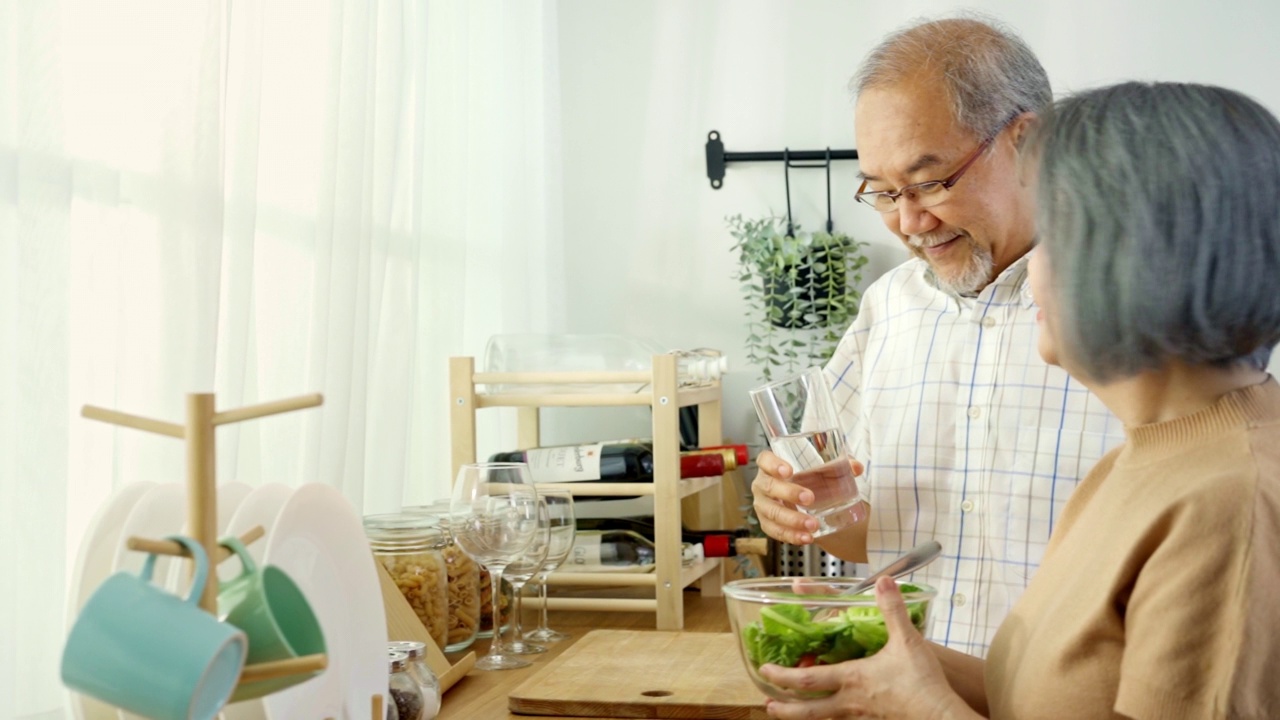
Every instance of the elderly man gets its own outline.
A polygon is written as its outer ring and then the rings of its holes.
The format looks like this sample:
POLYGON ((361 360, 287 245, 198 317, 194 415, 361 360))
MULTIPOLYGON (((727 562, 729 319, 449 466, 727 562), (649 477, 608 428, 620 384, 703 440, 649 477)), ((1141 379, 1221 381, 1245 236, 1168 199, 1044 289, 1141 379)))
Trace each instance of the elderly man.
MULTIPOLYGON (((871 509, 869 522, 816 539, 823 548, 842 559, 880 565, 922 541, 937 539, 945 555, 914 577, 940 590, 929 638, 954 649, 981 655, 1040 562, 1056 518, 1082 474, 1120 439, 1121 424, 1082 386, 1038 357, 1035 341, 1035 308, 1027 288, 1027 260, 1035 242, 1034 199, 1022 172, 1023 143, 1038 115, 1052 100, 1048 78, 1032 52, 1018 37, 983 20, 955 18, 922 23, 895 33, 872 51, 850 86, 856 94, 855 127, 863 182, 856 199, 878 214, 914 256, 873 283, 864 294, 860 313, 826 367, 854 458, 866 467, 862 484, 871 509)), ((817 522, 794 508, 812 502, 812 492, 786 480, 793 470, 770 452, 763 452, 753 486, 755 509, 767 534, 793 544, 813 543, 817 522)))

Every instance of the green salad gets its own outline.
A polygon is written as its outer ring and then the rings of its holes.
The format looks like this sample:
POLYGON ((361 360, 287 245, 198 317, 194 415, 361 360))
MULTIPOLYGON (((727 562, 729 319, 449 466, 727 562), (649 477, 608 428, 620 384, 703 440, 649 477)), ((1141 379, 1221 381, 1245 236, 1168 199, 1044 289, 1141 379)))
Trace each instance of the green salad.
MULTIPOLYGON (((757 668, 767 662, 786 667, 805 667, 818 664, 832 664, 873 655, 888 642, 888 630, 879 608, 873 605, 830 609, 815 616, 802 604, 778 604, 764 607, 760 612, 760 619, 743 628, 743 645, 752 665, 757 668)), ((911 623, 923 633, 928 600, 906 603, 911 623)), ((904 595, 922 591, 920 587, 904 583, 899 586, 904 595)), ((874 603, 874 595, 868 594, 854 597, 865 598, 874 603)))

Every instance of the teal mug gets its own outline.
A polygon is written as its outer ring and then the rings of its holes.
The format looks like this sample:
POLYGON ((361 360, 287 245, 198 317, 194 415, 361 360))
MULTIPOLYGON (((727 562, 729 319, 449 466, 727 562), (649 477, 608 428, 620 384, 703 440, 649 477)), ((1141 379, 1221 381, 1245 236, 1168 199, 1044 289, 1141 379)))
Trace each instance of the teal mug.
MULTIPOLYGON (((237 555, 242 565, 241 575, 220 584, 219 612, 224 621, 242 630, 248 637, 248 663, 252 664, 289 659, 301 656, 327 652, 324 635, 317 617, 297 584, 280 568, 268 565, 258 568, 242 542, 233 536, 219 541, 237 555)), ((242 684, 231 697, 232 702, 261 697, 306 681, 321 671, 317 671, 242 684)))
POLYGON ((198 604, 208 575, 209 561, 201 545, 188 538, 175 536, 169 538, 188 548, 196 564, 193 585, 185 600, 151 584, 157 555, 148 556, 140 575, 118 571, 102 583, 84 605, 68 636, 61 662, 61 679, 71 689, 136 714, 159 720, 210 720, 218 714, 235 689, 248 652, 246 634, 203 611, 198 604))

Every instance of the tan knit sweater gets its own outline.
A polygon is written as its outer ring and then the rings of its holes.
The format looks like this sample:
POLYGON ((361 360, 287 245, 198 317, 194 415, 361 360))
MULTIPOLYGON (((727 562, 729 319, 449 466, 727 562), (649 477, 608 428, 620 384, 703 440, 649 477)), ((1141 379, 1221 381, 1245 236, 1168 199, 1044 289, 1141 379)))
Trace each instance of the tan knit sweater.
POLYGON ((1102 459, 1074 491, 1052 535, 1040 569, 994 639, 986 663, 986 683, 992 718, 1280 718, 1280 386, 1273 380, 1229 394, 1207 409, 1177 420, 1128 429, 1128 441, 1102 459))

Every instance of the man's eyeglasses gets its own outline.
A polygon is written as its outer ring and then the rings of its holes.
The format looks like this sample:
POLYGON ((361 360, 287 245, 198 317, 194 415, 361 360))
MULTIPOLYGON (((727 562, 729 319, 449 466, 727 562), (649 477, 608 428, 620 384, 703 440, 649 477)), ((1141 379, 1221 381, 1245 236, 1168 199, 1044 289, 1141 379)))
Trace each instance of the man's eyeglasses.
POLYGON ((865 204, 881 213, 888 213, 897 210, 899 199, 904 197, 922 208, 933 207, 943 202, 948 196, 949 190, 991 145, 999 134, 1021 113, 1015 113, 990 137, 981 143, 956 171, 944 179, 911 184, 895 191, 866 191, 868 181, 864 180, 855 196, 856 200, 865 204))

